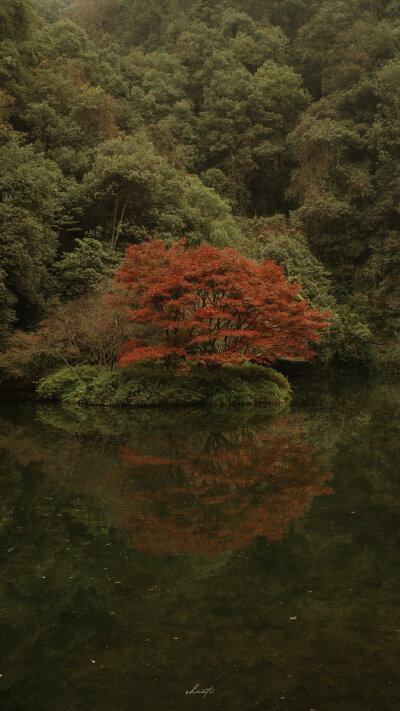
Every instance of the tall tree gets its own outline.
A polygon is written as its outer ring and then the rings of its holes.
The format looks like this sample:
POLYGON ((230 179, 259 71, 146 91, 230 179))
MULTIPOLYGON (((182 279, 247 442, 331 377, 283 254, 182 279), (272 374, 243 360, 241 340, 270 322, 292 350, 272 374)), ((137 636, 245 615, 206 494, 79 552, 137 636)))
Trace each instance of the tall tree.
POLYGON ((144 134, 140 133, 129 137, 122 137, 105 143, 97 150, 92 169, 86 173, 82 186, 83 199, 86 205, 86 218, 89 227, 94 229, 98 226, 102 226, 109 241, 114 248, 121 242, 138 241, 150 233, 165 239, 174 240, 186 234, 189 241, 195 243, 207 241, 222 245, 240 243, 241 237, 228 205, 212 190, 204 186, 197 177, 182 174, 165 159, 157 154, 151 142, 147 140, 144 134))
POLYGON ((14 301, 16 314, 21 325, 30 325, 40 314, 44 306, 44 299, 51 288, 48 270, 55 256, 57 245, 56 223, 62 209, 62 176, 56 165, 41 155, 34 152, 32 148, 11 142, 0 148, 0 161, 3 169, 0 179, 0 263, 4 274, 3 283, 8 293, 12 294, 5 320, 12 318, 11 308, 14 301))

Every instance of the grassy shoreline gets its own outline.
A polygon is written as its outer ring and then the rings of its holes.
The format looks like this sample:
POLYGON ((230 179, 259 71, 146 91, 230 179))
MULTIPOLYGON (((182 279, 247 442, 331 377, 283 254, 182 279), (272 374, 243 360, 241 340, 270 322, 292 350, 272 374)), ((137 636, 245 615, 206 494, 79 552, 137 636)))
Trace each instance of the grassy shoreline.
POLYGON ((281 404, 289 399, 291 390, 289 383, 285 376, 270 368, 248 365, 242 368, 230 366, 223 367, 217 370, 193 369, 187 374, 177 374, 173 371, 151 366, 138 366, 111 370, 101 366, 91 366, 85 365, 64 368, 40 380, 37 387, 37 397, 41 400, 50 400, 77 404, 81 406, 122 406, 141 407, 204 404, 220 405, 281 404))

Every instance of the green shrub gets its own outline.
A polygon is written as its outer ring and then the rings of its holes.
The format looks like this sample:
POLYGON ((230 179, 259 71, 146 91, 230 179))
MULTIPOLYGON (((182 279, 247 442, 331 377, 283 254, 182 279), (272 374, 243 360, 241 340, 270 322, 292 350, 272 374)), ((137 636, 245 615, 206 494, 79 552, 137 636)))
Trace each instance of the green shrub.
POLYGON ((229 366, 216 370, 203 370, 195 367, 187 374, 177 374, 171 370, 164 370, 158 364, 151 366, 137 366, 130 368, 110 370, 100 366, 77 366, 63 369, 41 380, 37 388, 39 398, 45 400, 56 400, 83 405, 123 406, 189 405, 207 403, 220 405, 231 404, 251 404, 259 402, 278 404, 289 398, 290 388, 286 378, 272 369, 251 365, 241 368, 229 366))

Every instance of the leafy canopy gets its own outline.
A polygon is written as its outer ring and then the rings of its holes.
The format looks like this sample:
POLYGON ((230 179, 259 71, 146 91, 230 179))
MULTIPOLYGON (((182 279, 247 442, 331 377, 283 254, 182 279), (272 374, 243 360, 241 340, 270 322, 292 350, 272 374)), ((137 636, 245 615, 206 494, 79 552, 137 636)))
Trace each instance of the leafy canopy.
POLYGON ((260 265, 231 248, 220 249, 207 244, 186 249, 183 239, 169 248, 161 241, 151 240, 140 245, 128 247, 125 259, 117 273, 117 279, 132 297, 131 319, 139 323, 151 323, 160 329, 158 342, 147 345, 137 339, 129 340, 121 350, 120 361, 122 365, 159 359, 179 359, 208 366, 218 366, 228 363, 240 364, 245 362, 270 363, 277 359, 304 360, 315 355, 309 346, 309 341, 318 342, 320 332, 328 327, 329 314, 309 307, 306 301, 298 299, 299 285, 287 283, 281 267, 267 260, 260 265))

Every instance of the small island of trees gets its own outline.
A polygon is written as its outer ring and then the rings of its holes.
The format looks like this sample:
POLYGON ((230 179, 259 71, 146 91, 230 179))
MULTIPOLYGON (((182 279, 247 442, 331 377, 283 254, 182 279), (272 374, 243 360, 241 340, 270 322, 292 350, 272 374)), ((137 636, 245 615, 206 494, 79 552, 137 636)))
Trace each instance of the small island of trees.
MULTIPOLYGON (((103 388, 106 392, 111 389, 119 404, 142 404, 132 394, 132 383, 146 398, 155 371, 146 367, 155 362, 164 381, 158 396, 151 404, 159 404, 168 399, 170 403, 181 402, 184 395, 178 388, 200 390, 195 396, 201 400, 216 399, 212 389, 223 389, 219 394, 222 402, 279 402, 287 397, 288 387, 284 377, 272 370, 257 366, 269 365, 277 359, 297 361, 310 359, 316 354, 309 347, 311 341, 320 342, 320 333, 329 328, 329 313, 310 308, 306 301, 299 298, 299 285, 287 283, 281 267, 268 259, 259 264, 230 248, 221 249, 210 245, 187 248, 183 240, 168 246, 160 240, 150 240, 128 248, 125 258, 115 276, 116 291, 97 296, 109 318, 99 318, 97 328, 104 354, 109 350, 109 357, 99 363, 100 368, 66 368, 42 380, 38 389, 40 397, 57 397, 97 403, 88 393, 103 388), (133 335, 124 341, 129 325, 133 335), (130 368, 123 376, 118 367, 130 368), (84 390, 79 379, 86 374, 84 390), (247 364, 253 366, 243 371, 242 366, 247 364), (204 380, 208 385, 204 394, 204 380), (116 373, 110 370, 116 364, 116 373)), ((43 326, 43 339, 49 338, 49 324, 43 326)), ((60 354, 69 347, 60 345, 60 354)), ((57 328, 50 338, 57 338, 57 328)))

